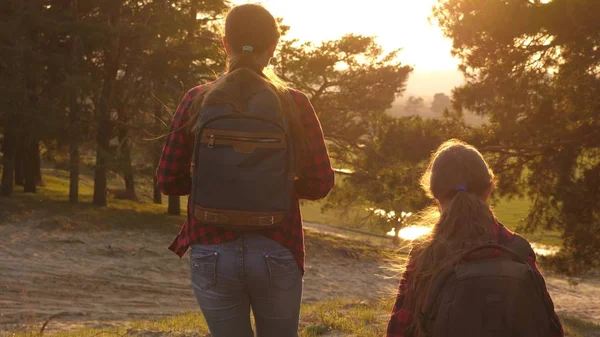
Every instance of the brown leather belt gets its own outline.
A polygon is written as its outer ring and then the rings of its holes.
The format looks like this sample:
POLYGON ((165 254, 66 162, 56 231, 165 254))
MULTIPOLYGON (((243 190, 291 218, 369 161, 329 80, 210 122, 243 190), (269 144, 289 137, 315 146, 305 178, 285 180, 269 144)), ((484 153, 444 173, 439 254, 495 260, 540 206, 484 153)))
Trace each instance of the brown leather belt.
POLYGON ((198 221, 202 223, 212 224, 225 227, 240 228, 265 228, 275 226, 280 224, 284 221, 285 213, 283 212, 252 212, 229 210, 204 208, 199 206, 194 206, 194 218, 198 221))

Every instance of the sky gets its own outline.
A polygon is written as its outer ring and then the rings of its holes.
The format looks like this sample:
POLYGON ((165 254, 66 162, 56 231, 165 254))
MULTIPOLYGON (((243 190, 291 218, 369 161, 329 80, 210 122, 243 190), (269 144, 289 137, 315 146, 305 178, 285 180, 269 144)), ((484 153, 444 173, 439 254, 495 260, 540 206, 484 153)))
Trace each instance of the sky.
POLYGON ((399 56, 402 63, 413 66, 415 70, 408 84, 407 94, 432 95, 437 92, 450 93, 451 88, 462 82, 462 77, 457 70, 458 60, 451 55, 451 40, 444 37, 440 28, 428 20, 436 0, 370 0, 366 1, 348 0, 264 0, 260 1, 232 0, 233 4, 251 3, 259 2, 269 10, 274 16, 283 18, 283 23, 291 27, 289 33, 290 37, 306 41, 319 41, 335 39, 347 33, 353 33, 377 37, 377 42, 387 51, 403 48, 399 56))

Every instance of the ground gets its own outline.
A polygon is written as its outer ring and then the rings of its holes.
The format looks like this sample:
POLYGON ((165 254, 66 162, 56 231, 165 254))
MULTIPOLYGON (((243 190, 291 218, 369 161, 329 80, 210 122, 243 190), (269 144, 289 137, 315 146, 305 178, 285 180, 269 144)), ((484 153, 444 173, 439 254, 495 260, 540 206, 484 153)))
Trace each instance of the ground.
MULTIPOLYGON (((87 205, 72 206, 61 199, 59 187, 65 184, 64 176, 54 175, 46 179, 46 186, 36 196, 17 193, 14 198, 1 200, 0 209, 0 257, 0 336, 34 336, 46 321, 46 335, 65 336, 207 336, 206 326, 199 314, 189 283, 188 256, 180 259, 166 248, 177 232, 182 217, 164 215, 164 207, 111 199, 109 208, 100 209, 87 205)), ((383 336, 398 279, 397 271, 389 270, 390 261, 402 263, 408 245, 394 250, 385 238, 360 234, 329 226, 306 223, 307 266, 304 287, 304 303, 301 321, 301 336, 383 336)), ((576 286, 560 276, 546 274, 548 285, 558 311, 569 329, 569 336, 600 336, 600 327, 589 322, 600 322, 600 281, 592 279, 583 281, 576 286)), ((89 197, 84 188, 84 202, 89 197)))
MULTIPOLYGON (((140 230, 114 229, 91 231, 78 228, 78 224, 65 217, 40 213, 26 217, 17 223, 6 223, 0 226, 0 237, 7 238, 8 244, 0 248, 0 254, 4 257, 0 264, 3 271, 0 275, 0 284, 3 290, 0 324, 9 324, 37 320, 62 312, 60 321, 69 324, 76 322, 108 322, 137 319, 154 319, 165 315, 197 311, 197 306, 190 286, 188 254, 181 260, 166 248, 177 231, 156 229, 140 230)), ((384 261, 376 259, 373 253, 347 246, 344 240, 335 240, 319 237, 311 232, 307 236, 308 259, 304 289, 304 300, 308 302, 345 297, 359 294, 366 300, 392 296, 397 281, 393 279, 382 279, 384 261)))

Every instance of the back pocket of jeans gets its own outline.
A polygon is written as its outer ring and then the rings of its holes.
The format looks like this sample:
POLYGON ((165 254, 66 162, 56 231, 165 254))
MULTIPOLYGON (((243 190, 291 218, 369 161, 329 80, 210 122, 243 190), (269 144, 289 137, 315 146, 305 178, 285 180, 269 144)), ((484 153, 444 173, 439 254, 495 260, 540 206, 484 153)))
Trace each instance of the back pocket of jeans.
POLYGON ((218 252, 202 252, 204 253, 192 254, 190 259, 191 263, 191 272, 192 276, 193 286, 199 289, 206 289, 210 287, 216 283, 217 278, 216 269, 218 256, 218 252))
POLYGON ((282 254, 265 255, 265 259, 267 264, 271 286, 285 290, 290 288, 302 279, 301 278, 299 268, 294 256, 290 253, 286 253, 282 254))

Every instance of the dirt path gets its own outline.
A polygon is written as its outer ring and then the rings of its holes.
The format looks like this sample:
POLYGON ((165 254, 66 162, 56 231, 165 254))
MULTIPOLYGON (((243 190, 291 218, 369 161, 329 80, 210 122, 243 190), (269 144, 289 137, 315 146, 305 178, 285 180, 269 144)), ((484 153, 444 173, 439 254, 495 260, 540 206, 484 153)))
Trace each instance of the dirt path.
MULTIPOLYGON (((46 219, 38 214, 18 223, 0 224, 0 332, 4 327, 44 321, 49 316, 61 313, 61 317, 52 323, 55 329, 60 321, 64 326, 84 324, 98 325, 134 319, 151 319, 161 316, 198 310, 189 283, 188 256, 181 260, 166 249, 175 233, 171 231, 110 230, 91 232, 78 231, 75 224, 64 218, 46 219)), ((382 279, 384 262, 376 263, 337 254, 328 254, 316 245, 309 245, 303 299, 308 302, 327 298, 344 297, 374 298, 380 296, 391 296, 397 284, 395 279, 382 279)), ((548 278, 548 286, 555 300, 557 309, 579 318, 600 321, 600 281, 587 281, 577 286, 572 286, 562 279, 548 278)), ((307 225, 308 229, 318 231, 318 226, 307 225)))
MULTIPOLYGON (((55 314, 62 313, 60 319, 53 320, 53 326, 60 322, 65 324, 125 321, 133 319, 151 319, 161 316, 198 310, 189 282, 188 254, 182 260, 166 249, 176 233, 172 231, 137 231, 114 230, 91 232, 71 229, 77 225, 64 218, 56 217, 48 221, 39 215, 18 223, 0 224, 0 317, 0 327, 18 324, 38 323, 55 314)), ((304 300, 309 302, 327 298, 359 296, 373 298, 379 295, 392 293, 396 284, 396 280, 381 280, 377 275, 381 273, 380 265, 349 258, 320 253, 319 248, 315 247, 309 252, 304 291, 304 300)))

